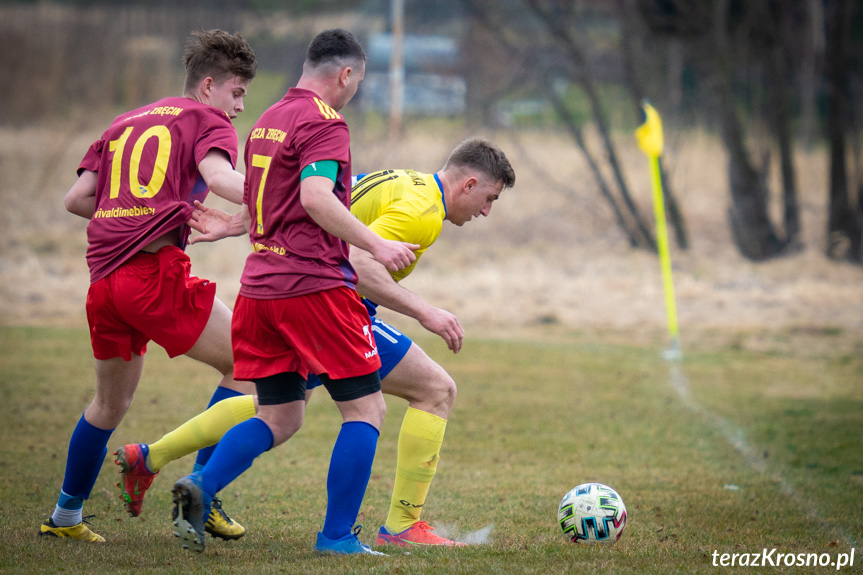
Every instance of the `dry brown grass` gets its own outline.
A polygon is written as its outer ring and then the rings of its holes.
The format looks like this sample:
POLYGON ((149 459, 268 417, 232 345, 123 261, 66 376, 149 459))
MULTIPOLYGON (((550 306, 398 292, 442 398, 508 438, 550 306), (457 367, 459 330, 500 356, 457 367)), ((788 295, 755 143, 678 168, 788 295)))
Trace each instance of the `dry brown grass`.
MULTIPOLYGON (((545 133, 501 132, 484 134, 497 141, 510 156, 519 178, 515 189, 505 193, 487 221, 475 222, 460 229, 447 224, 437 246, 426 254, 421 267, 404 285, 458 315, 469 332, 505 334, 507 330, 550 329, 618 333, 631 339, 664 341, 665 316, 658 259, 653 254, 630 249, 598 193, 580 155, 564 135, 545 133)), ((796 167, 800 182, 805 250, 799 254, 756 265, 740 257, 732 244, 725 216, 728 200, 724 153, 714 137, 699 132, 675 137, 666 161, 690 229, 692 248, 686 253, 671 246, 679 320, 683 343, 720 338, 753 348, 777 345, 766 333, 782 333, 807 350, 818 344, 863 349, 863 267, 828 261, 824 256, 827 160, 822 152, 799 153, 796 167)), ((4 208, 0 244, 0 324, 84 323, 83 304, 88 283, 85 260, 85 222, 63 210, 63 195, 74 180, 76 164, 108 119, 84 126, 75 122, 0 132, 0 196, 4 208)), ((389 153, 360 134, 354 134, 354 165, 357 172, 386 167, 411 167, 425 172, 438 170, 451 147, 467 134, 441 128, 431 135, 409 133, 397 151, 389 153)), ((248 247, 244 238, 190 248, 196 274, 218 281, 220 297, 231 305, 237 292, 239 275, 248 247)), ((625 134, 619 140, 619 152, 637 201, 652 220, 647 162, 625 134)))

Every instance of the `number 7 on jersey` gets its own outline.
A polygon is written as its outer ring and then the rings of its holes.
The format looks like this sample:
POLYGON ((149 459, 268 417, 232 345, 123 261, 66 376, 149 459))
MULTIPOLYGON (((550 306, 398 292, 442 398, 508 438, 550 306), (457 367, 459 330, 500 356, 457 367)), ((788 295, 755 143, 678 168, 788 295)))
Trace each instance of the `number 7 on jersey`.
POLYGON ((269 169, 271 163, 272 157, 257 154, 253 154, 252 159, 252 167, 262 168, 263 172, 259 186, 256 201, 256 230, 258 234, 263 234, 262 200, 269 169))

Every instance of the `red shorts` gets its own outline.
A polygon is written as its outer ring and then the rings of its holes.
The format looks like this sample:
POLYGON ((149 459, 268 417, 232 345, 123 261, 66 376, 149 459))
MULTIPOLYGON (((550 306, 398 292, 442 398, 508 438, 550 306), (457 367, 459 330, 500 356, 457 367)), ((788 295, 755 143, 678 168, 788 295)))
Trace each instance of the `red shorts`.
POLYGON ((370 374, 381 367, 368 313, 356 292, 348 287, 338 287, 297 297, 267 300, 238 296, 232 317, 232 339, 235 379, 252 380, 287 372, 297 372, 307 378, 308 373, 327 374, 334 380, 370 374))
POLYGON ((177 247, 167 245, 154 254, 139 252, 107 276, 91 285, 87 297, 86 309, 95 359, 103 360, 120 357, 129 362, 132 353, 142 356, 146 351, 146 345, 151 340, 163 347, 171 358, 189 351, 197 341, 208 321, 215 298, 216 284, 190 275, 190 261, 187 255, 177 247))

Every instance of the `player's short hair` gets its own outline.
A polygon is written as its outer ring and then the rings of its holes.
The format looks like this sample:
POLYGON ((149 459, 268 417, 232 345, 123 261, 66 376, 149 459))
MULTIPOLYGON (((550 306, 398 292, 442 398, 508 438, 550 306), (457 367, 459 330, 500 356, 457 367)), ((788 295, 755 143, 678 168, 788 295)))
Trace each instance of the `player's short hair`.
POLYGON ((186 71, 185 91, 190 91, 207 76, 211 77, 218 83, 235 76, 251 81, 255 76, 258 64, 253 50, 246 40, 237 33, 232 34, 218 29, 195 31, 187 40, 183 60, 186 71))
POLYGON ((451 153, 442 170, 462 168, 470 168, 478 171, 495 181, 503 182, 504 189, 513 187, 515 182, 515 173, 508 159, 500 148, 485 138, 475 137, 462 141, 451 153))
POLYGON ((323 31, 314 38, 308 48, 306 62, 311 68, 318 68, 325 65, 334 64, 340 67, 365 63, 366 59, 365 51, 357 39, 349 32, 343 29, 336 28, 323 31))

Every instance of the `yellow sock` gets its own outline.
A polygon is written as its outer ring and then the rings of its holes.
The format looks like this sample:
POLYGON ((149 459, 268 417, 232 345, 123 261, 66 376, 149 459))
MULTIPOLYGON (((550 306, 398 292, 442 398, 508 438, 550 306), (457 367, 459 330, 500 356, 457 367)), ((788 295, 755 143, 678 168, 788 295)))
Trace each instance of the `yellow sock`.
POLYGON ((222 436, 235 425, 249 419, 255 415, 254 399, 253 395, 242 395, 223 400, 215 404, 205 411, 164 436, 156 442, 149 445, 149 453, 146 464, 151 471, 156 472, 169 462, 219 442, 222 436))
POLYGON ((398 441, 398 450, 396 475, 389 513, 385 525, 391 533, 400 533, 418 521, 432 480, 435 474, 446 426, 446 420, 432 414, 409 407, 402 423, 398 441))

